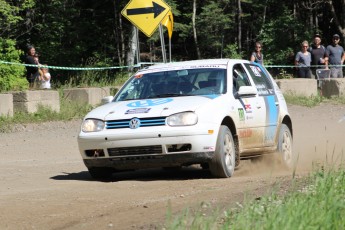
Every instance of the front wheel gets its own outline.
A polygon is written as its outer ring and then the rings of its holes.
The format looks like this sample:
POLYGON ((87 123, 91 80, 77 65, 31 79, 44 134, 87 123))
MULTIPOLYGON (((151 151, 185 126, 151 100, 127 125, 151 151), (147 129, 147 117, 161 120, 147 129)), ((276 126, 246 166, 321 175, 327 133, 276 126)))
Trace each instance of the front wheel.
POLYGON ((287 125, 283 124, 282 124, 279 135, 278 146, 278 151, 282 158, 284 162, 289 168, 293 168, 295 166, 296 162, 296 158, 294 154, 293 153, 292 146, 293 148, 293 141, 292 137, 291 132, 287 125))
POLYGON ((223 125, 220 128, 217 140, 215 155, 209 165, 209 169, 210 169, 212 175, 216 177, 225 178, 231 177, 233 175, 236 163, 236 150, 234 140, 232 135, 228 127, 223 125))

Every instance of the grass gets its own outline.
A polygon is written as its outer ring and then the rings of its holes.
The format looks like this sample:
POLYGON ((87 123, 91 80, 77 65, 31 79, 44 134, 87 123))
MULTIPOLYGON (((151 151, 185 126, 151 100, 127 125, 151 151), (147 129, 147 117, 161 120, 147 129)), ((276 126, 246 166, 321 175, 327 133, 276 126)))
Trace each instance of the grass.
POLYGON ((326 171, 320 168, 306 178, 308 185, 299 190, 297 185, 295 191, 287 193, 283 197, 274 191, 269 195, 260 199, 239 204, 237 208, 224 211, 225 212, 214 211, 212 215, 206 215, 202 212, 192 213, 188 210, 181 215, 173 219, 169 213, 165 229, 201 229, 241 229, 239 230, 265 229, 345 229, 345 173, 344 169, 326 171))

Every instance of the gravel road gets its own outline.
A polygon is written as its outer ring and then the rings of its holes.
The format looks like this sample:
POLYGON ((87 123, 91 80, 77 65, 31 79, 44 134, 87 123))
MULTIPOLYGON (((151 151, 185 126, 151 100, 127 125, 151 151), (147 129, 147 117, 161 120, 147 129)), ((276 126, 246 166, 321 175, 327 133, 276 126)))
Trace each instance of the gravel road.
MULTIPOLYGON (((233 207, 245 197, 256 198, 261 196, 278 184, 283 192, 288 189, 292 172, 288 170, 274 158, 265 158, 260 162, 243 161, 243 165, 235 171, 234 177, 227 179, 215 179, 198 167, 191 167, 176 171, 167 171, 159 169, 146 170, 114 174, 110 182, 101 182, 92 180, 86 169, 78 152, 77 137, 79 131, 80 121, 52 122, 36 125, 17 126, 14 132, 0 134, 0 229, 123 229, 162 229, 169 209, 174 215, 188 208, 208 213, 218 206, 228 208, 233 207)), ((345 124, 341 119, 345 114, 345 106, 323 104, 312 109, 298 106, 289 106, 294 126, 294 151, 300 155, 296 175, 302 176, 311 171, 316 164, 336 165, 341 161, 345 146, 344 138, 345 124)))

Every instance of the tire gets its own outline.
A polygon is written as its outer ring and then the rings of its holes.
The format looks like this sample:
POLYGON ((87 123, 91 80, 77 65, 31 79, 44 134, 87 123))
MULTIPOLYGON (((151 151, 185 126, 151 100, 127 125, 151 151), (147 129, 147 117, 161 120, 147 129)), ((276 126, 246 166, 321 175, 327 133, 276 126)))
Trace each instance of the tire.
POLYGON ((98 180, 110 179, 112 175, 113 171, 111 168, 107 168, 106 167, 102 168, 88 168, 88 170, 92 178, 98 180))
POLYGON ((283 161, 287 167, 292 168, 295 166, 296 162, 296 157, 293 153, 293 148, 292 150, 293 145, 293 141, 292 137, 291 132, 287 125, 283 124, 282 123, 281 128, 279 133, 278 148, 278 153, 280 154, 283 161))
POLYGON ((213 176, 221 178, 227 178, 232 176, 233 175, 236 163, 236 150, 234 140, 232 135, 228 127, 223 125, 220 128, 217 140, 215 155, 209 165, 209 168, 213 176))

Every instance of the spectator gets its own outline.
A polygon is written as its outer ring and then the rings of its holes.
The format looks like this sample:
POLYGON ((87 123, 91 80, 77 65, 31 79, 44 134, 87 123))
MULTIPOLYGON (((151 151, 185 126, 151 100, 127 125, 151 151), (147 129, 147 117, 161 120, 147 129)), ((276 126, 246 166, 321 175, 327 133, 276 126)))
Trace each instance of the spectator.
POLYGON ((334 34, 333 37, 332 41, 332 45, 328 45, 327 48, 327 53, 329 57, 329 62, 331 73, 330 77, 333 78, 343 78, 343 74, 342 67, 343 64, 345 59, 345 55, 343 47, 339 45, 340 38, 338 34, 334 34))
POLYGON ((50 89, 51 87, 50 81, 51 77, 50 72, 49 74, 48 66, 44 64, 45 65, 42 65, 41 69, 43 74, 42 75, 40 78, 40 88, 43 89, 50 89))
MULTIPOLYGON (((29 87, 30 89, 34 88, 35 84, 39 76, 39 70, 37 66, 26 66, 27 73, 26 76, 27 80, 29 83, 29 87)), ((27 55, 25 59, 25 64, 33 65, 37 65, 36 61, 35 60, 35 56, 36 52, 34 47, 30 45, 27 48, 27 55)))
POLYGON ((326 50, 326 48, 322 45, 321 44, 321 37, 319 34, 315 34, 313 43, 310 47, 308 51, 311 53, 311 63, 312 67, 311 68, 313 77, 316 78, 317 78, 316 71, 316 69, 327 69, 328 67, 328 56, 326 50))
POLYGON ((250 61, 258 63, 262 65, 263 65, 263 55, 261 51, 262 49, 262 44, 260 42, 256 42, 255 45, 255 51, 251 53, 250 61))
POLYGON ((295 65, 297 68, 297 74, 298 78, 311 78, 311 72, 310 68, 311 60, 311 53, 308 51, 309 45, 307 41, 303 41, 301 44, 301 51, 298 52, 295 57, 295 65))

